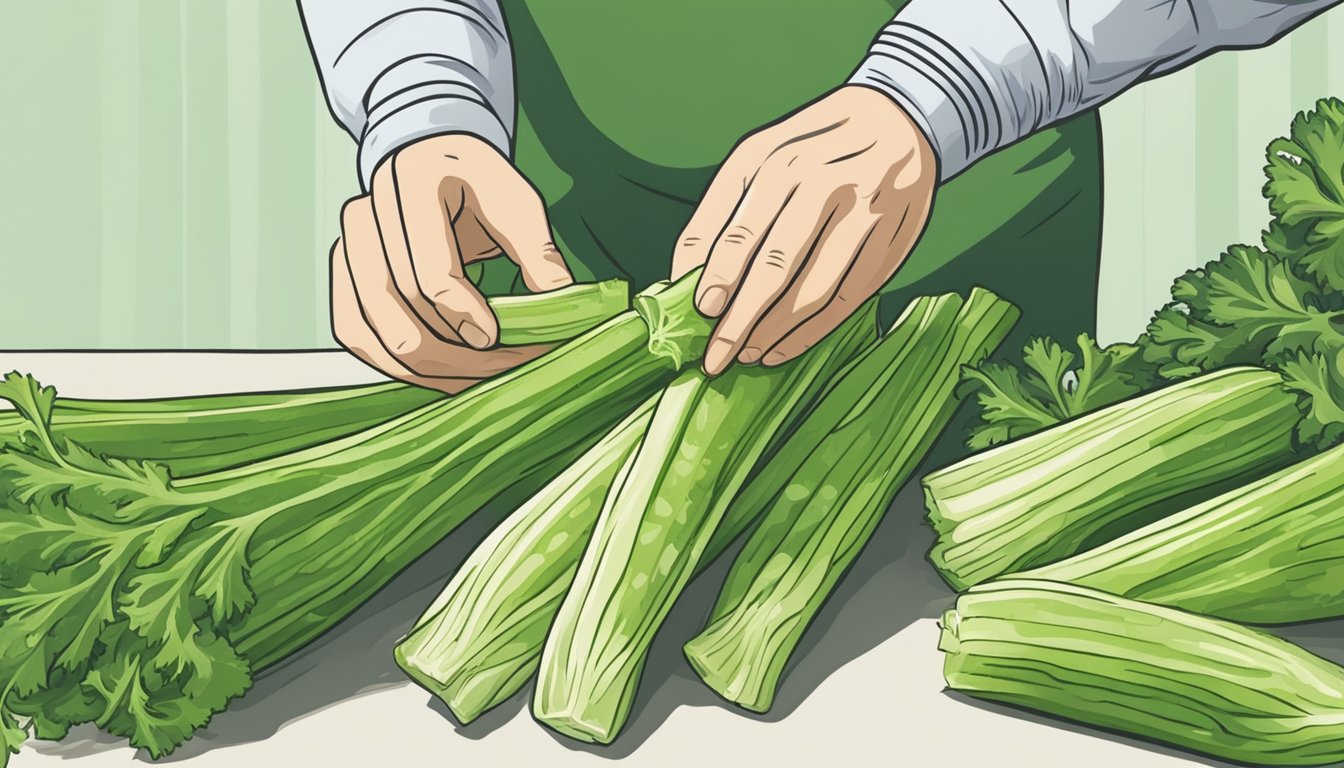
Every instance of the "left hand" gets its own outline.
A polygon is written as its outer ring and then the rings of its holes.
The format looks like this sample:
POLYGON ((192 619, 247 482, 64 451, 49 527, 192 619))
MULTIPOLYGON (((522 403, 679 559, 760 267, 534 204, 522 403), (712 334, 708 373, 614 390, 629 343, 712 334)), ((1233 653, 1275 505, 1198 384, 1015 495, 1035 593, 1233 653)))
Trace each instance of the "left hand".
POLYGON ((673 279, 703 264, 705 268, 697 287, 696 306, 705 316, 720 318, 705 350, 704 369, 710 375, 720 374, 734 360, 773 366, 790 360, 831 332, 889 280, 914 246, 928 218, 938 177, 937 161, 928 140, 907 113, 884 93, 861 86, 845 86, 790 116, 743 139, 725 161, 678 241, 673 257, 673 279))

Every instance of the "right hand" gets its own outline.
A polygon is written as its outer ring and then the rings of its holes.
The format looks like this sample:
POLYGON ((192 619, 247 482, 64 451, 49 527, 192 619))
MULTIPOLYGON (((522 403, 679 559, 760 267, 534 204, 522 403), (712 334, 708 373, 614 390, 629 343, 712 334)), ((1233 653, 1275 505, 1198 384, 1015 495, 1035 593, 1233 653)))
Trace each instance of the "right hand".
POLYGON ((339 344, 368 364, 397 379, 453 393, 526 362, 547 351, 547 346, 495 347, 500 329, 485 299, 465 275, 465 264, 503 254, 519 265, 526 286, 533 291, 553 290, 574 282, 553 240, 541 196, 501 153, 478 137, 456 134, 426 138, 402 148, 378 167, 373 176, 372 193, 348 200, 341 213, 342 235, 331 251, 332 328, 339 344))

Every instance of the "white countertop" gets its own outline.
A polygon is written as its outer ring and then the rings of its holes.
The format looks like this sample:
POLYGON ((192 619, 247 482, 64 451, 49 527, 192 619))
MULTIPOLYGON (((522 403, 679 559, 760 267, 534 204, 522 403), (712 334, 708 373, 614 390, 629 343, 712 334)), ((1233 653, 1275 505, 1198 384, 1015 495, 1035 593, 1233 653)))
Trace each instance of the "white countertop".
MULTIPOLYGON (((764 717, 744 714, 723 703, 699 683, 680 655, 679 644, 697 631, 726 563, 699 580, 673 613, 654 648, 630 725, 614 745, 603 748, 568 741, 531 721, 524 693, 467 728, 456 728, 432 697, 402 677, 392 659, 391 646, 438 590, 468 544, 451 539, 408 570, 367 605, 313 646, 260 678, 252 690, 164 762, 193 768, 247 766, 461 766, 466 768, 604 766, 719 768, 723 766, 903 766, 1043 768, 1155 768, 1222 763, 946 693, 943 689, 935 618, 951 602, 951 593, 922 558, 932 534, 921 522, 920 499, 912 488, 902 492, 890 514, 805 639, 802 655, 787 676, 774 713, 764 717)), ((69 397, 147 397, 359 383, 378 376, 342 353, 312 353, 0 353, 0 370, 28 371, 69 397)), ((32 742, 11 763, 16 768, 129 766, 146 764, 123 742, 82 726, 61 743, 32 742)), ((1337 623, 1296 627, 1290 637, 1327 656, 1344 659, 1344 626, 1337 623)))

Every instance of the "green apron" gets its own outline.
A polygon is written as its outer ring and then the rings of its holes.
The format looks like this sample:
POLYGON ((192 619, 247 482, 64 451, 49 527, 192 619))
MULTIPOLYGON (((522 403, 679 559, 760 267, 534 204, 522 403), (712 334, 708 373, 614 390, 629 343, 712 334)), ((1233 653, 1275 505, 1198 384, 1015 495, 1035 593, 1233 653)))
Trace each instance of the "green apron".
MULTIPOLYGON (((520 107, 516 139, 516 163, 545 197, 559 244, 579 279, 625 276, 640 287, 667 276, 674 244, 717 167, 741 137, 811 101, 845 81, 877 33, 904 1, 852 0, 825 3, 808 0, 506 0, 503 4, 513 46, 520 107)), ((1015 302, 1024 311, 1014 339, 1046 333, 1067 338, 1093 328, 1100 239, 1100 191, 1099 126, 1090 112, 988 157, 938 190, 931 222, 914 252, 887 288, 883 309, 888 318, 915 293, 962 291, 978 283, 1015 302)), ((521 290, 515 268, 498 258, 485 266, 486 290, 521 290)))

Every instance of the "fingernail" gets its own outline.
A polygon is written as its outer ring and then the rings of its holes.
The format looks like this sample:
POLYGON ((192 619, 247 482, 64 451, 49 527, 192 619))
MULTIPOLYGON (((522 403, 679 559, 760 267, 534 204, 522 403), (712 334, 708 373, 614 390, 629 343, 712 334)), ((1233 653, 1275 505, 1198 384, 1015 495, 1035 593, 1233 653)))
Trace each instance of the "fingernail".
POLYGON ((704 368, 706 373, 711 376, 718 375, 728 364, 732 351, 733 345, 728 341, 721 339, 715 339, 707 348, 704 358, 704 368))
POLYGON ((755 363, 761 359, 762 353, 760 349, 753 347, 746 347, 739 356, 739 360, 745 364, 751 364, 755 363))
POLYGON ((718 315, 724 310, 728 297, 728 293, 726 289, 720 286, 712 286, 703 293, 698 304, 699 308, 703 314, 713 317, 718 315))
POLYGON ((479 327, 469 321, 463 321, 458 329, 459 336, 471 346, 477 349, 484 349, 489 348, 492 344, 491 338, 479 327))
POLYGON ((766 366, 771 366, 778 365, 786 361, 786 355, 778 351, 772 351, 764 357, 762 364, 766 366))

